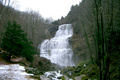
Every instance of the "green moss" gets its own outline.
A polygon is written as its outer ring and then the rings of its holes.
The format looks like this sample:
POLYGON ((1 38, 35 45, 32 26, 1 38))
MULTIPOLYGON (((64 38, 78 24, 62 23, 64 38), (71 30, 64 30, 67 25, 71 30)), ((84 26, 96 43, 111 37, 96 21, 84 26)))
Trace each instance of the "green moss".
POLYGON ((41 67, 43 65, 43 63, 39 61, 40 62, 38 62, 41 67))
POLYGON ((85 76, 83 80, 87 80, 88 78, 93 79, 98 79, 99 77, 99 67, 97 65, 93 65, 91 61, 85 61, 87 62, 82 62, 75 67, 68 67, 63 70, 62 69, 62 73, 66 75, 71 78, 73 78, 77 76, 84 75, 82 74, 86 75, 86 78, 85 76), (86 64, 86 67, 84 67, 84 64, 86 64), (71 72, 71 75, 68 74, 71 72))
POLYGON ((83 80, 88 80, 88 77, 87 76, 83 76, 82 79, 83 80))
POLYGON ((62 80, 65 80, 65 78, 66 77, 62 76, 62 80))

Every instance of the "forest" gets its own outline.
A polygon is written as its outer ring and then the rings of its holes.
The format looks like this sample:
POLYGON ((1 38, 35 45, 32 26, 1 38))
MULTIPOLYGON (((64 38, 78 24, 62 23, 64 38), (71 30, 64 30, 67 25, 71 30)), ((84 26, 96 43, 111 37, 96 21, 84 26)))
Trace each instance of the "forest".
MULTIPOLYGON (((35 74, 42 74, 46 71, 48 71, 56 69, 56 65, 51 63, 49 60, 42 58, 38 58, 38 56, 35 56, 40 54, 39 48, 38 48, 41 42, 45 39, 49 39, 54 36, 56 31, 58 30, 58 26, 62 24, 72 24, 73 28, 73 35, 70 41, 69 41, 72 46, 73 54, 73 60, 76 66, 74 67, 68 67, 61 70, 61 73, 69 77, 74 79, 76 76, 85 75, 82 79, 83 80, 89 80, 87 79, 95 80, 93 79, 100 80, 119 80, 120 78, 120 0, 83 0, 77 5, 71 6, 71 8, 66 17, 60 17, 62 18, 52 22, 50 19, 45 19, 41 16, 39 12, 36 12, 32 10, 29 10, 25 12, 21 12, 16 10, 7 4, 6 4, 1 1, 0 4, 0 50, 3 50, 6 54, 3 56, 2 54, 2 59, 6 59, 9 57, 9 61, 11 57, 11 55, 16 56, 21 56, 26 57, 27 60, 30 64, 29 66, 37 68, 38 70, 42 70, 40 72, 35 74), (69 75, 69 72, 73 73, 71 74, 73 75, 69 75), (39 66, 37 65, 41 66, 43 67, 37 67, 39 66), (83 68, 83 65, 87 65, 85 66, 83 68), (5 56, 5 55, 9 55, 10 56, 5 56)), ((62 80, 66 80, 63 78, 62 76, 62 80)), ((26 64, 24 63, 22 62, 22 64, 26 64)))
MULTIPOLYGON (((73 48, 73 53, 74 51, 73 58, 74 62, 78 65, 78 70, 80 66, 80 65, 84 63, 88 64, 89 66, 88 68, 92 67, 91 68, 91 70, 85 69, 79 73, 78 71, 78 74, 86 74, 90 77, 95 77, 97 78, 99 74, 99 79, 102 80, 111 80, 115 79, 115 80, 119 79, 119 74, 120 67, 119 69, 120 61, 120 53, 119 55, 120 46, 119 39, 120 41, 119 35, 120 37, 120 26, 119 28, 120 22, 120 1, 118 0, 84 0, 78 5, 72 6, 70 11, 67 16, 68 17, 62 18, 59 20, 52 23, 55 24, 59 24, 68 23, 72 23, 74 32, 71 43, 73 48)), ((75 70, 74 68, 73 71, 75 70)))

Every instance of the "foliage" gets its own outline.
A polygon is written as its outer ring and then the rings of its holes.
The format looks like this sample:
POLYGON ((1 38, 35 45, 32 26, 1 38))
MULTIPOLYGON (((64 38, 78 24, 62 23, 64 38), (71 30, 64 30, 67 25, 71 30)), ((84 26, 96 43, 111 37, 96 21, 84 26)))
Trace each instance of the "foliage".
POLYGON ((62 80, 65 80, 65 78, 66 77, 62 76, 62 80))
MULTIPOLYGON (((89 61, 93 63, 92 64, 85 68, 80 70, 80 73, 75 73, 75 75, 86 74, 88 74, 88 77, 91 78, 98 78, 101 80, 107 80, 114 79, 118 80, 120 72, 119 73, 120 67, 119 69, 120 62, 117 61, 120 61, 120 57, 119 53, 120 49, 120 37, 119 39, 120 33, 120 6, 120 0, 84 0, 77 6, 78 5, 73 6, 67 16, 65 17, 66 23, 70 23, 69 22, 73 24, 73 29, 75 34, 73 36, 72 41, 72 45, 74 53, 73 56, 74 62, 78 63, 77 64, 83 61, 84 62, 89 59, 92 59, 89 61)), ((73 70, 74 69, 69 69, 72 71, 73 71, 79 67, 77 66, 78 67, 73 70)), ((59 23, 61 22, 59 21, 58 21, 59 23)), ((67 74, 67 71, 66 72, 67 74)))
POLYGON ((75 67, 68 67, 62 70, 62 73, 66 75, 71 78, 73 78, 84 74, 86 76, 81 78, 83 78, 83 80, 90 79, 99 79, 99 67, 97 65, 93 65, 91 61, 85 61, 87 62, 82 62, 75 67), (83 65, 86 64, 86 66, 83 65), (70 74, 71 72, 71 76, 70 74))
MULTIPOLYGON (((96 33, 92 35, 95 35, 96 38, 95 38, 96 48, 95 47, 96 53, 96 59, 97 57, 96 65, 97 63, 99 67, 100 79, 101 80, 107 80, 105 79, 109 80, 111 78, 112 80, 111 76, 110 71, 111 73, 111 69, 110 65, 113 63, 111 62, 113 53, 116 52, 115 55, 118 55, 120 49, 119 47, 120 43, 118 42, 120 39, 119 37, 118 39, 118 35, 120 35, 120 29, 118 27, 117 23, 114 20, 116 19, 112 18, 116 16, 116 14, 114 13, 117 13, 112 11, 115 9, 114 5, 116 4, 113 0, 109 1, 106 1, 106 4, 108 5, 104 6, 103 3, 104 5, 103 1, 105 0, 101 0, 99 1, 95 0, 95 4, 94 2, 95 8, 95 17, 96 23, 95 21, 96 26, 95 26, 96 28, 94 32, 96 33), (105 8, 106 9, 107 7, 107 10, 111 11, 111 14, 110 12, 106 12, 105 8), (101 7, 104 10, 102 11, 101 12, 101 7), (108 17, 105 16, 107 15, 108 17), (110 5, 111 4, 113 5, 110 5)), ((114 64, 116 65, 116 69, 117 69, 117 65, 119 65, 119 62, 118 64, 114 64)), ((120 58, 118 59, 119 61, 120 59, 120 58)), ((117 80, 117 77, 116 78, 117 80)))
MULTIPOLYGON (((6 7, 4 3, 2 3, 4 4, 0 3, 0 48, 1 46, 1 45, 3 37, 2 32, 3 34, 6 30, 5 26, 3 25, 7 24, 8 21, 15 21, 21 25, 21 29, 27 34, 27 38, 33 42, 33 46, 35 47, 35 50, 39 52, 38 50, 38 46, 44 39, 49 38, 50 38, 50 35, 48 29, 50 25, 50 24, 47 23, 52 21, 50 20, 52 19, 47 20, 47 21, 46 23, 46 19, 43 18, 38 11, 28 10, 25 12, 21 12, 11 7, 12 5, 12 4, 9 6, 8 7, 6 3, 6 7)), ((13 4, 17 5, 16 3, 13 4)), ((2 1, 5 2, 4 0, 2 1)), ((7 1, 9 0, 5 0, 7 1)))
POLYGON ((27 60, 32 61, 33 59, 32 55, 35 54, 34 48, 32 46, 32 42, 27 39, 26 35, 22 29, 21 30, 21 26, 14 21, 13 23, 9 22, 8 23, 6 26, 6 32, 4 34, 2 42, 2 48, 8 52, 10 53, 10 57, 9 57, 10 59, 11 55, 21 56, 25 56, 27 60))
POLYGON ((85 75, 84 77, 83 75, 82 80, 88 80, 88 79, 85 75))

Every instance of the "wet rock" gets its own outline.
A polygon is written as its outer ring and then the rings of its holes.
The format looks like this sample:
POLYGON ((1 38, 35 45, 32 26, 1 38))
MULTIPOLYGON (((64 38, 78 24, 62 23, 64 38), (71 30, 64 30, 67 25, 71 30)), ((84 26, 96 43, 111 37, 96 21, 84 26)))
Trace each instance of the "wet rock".
POLYGON ((17 57, 19 58, 15 57, 17 58, 12 58, 11 59, 10 58, 11 62, 17 63, 22 61, 22 58, 17 57))
POLYGON ((44 75, 40 75, 40 79, 43 80, 50 80, 52 79, 48 78, 44 75))
POLYGON ((41 57, 38 55, 34 55, 34 57, 33 55, 34 59, 32 63, 32 67, 33 67, 39 70, 45 71, 49 71, 54 70, 54 65, 50 62, 51 61, 46 59, 46 58, 41 57))
POLYGON ((57 77, 57 79, 62 79, 63 76, 59 76, 61 77, 57 77))
POLYGON ((47 77, 51 78, 55 78, 55 75, 52 74, 47 77))
POLYGON ((82 76, 83 77, 86 75, 81 75, 76 77, 75 76, 75 80, 82 80, 82 76))
POLYGON ((31 73, 35 75, 42 74, 44 73, 42 71, 38 71, 36 68, 32 68, 28 67, 29 68, 25 68, 25 70, 27 73, 31 73))
POLYGON ((65 80, 69 80, 69 78, 68 77, 64 75, 65 80))

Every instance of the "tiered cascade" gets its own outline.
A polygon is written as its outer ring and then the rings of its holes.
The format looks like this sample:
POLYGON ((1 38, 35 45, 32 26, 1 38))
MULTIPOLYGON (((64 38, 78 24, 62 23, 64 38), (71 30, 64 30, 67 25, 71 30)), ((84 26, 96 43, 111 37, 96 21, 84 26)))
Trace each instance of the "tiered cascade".
POLYGON ((69 43, 70 38, 73 34, 73 29, 71 24, 62 24, 64 25, 60 25, 58 30, 55 35, 56 36, 50 39, 50 40, 48 39, 44 40, 41 45, 40 48, 40 56, 43 57, 47 58, 47 59, 51 60, 52 63, 58 64, 62 66, 74 66, 73 60, 72 59, 73 53, 71 45, 69 43))

